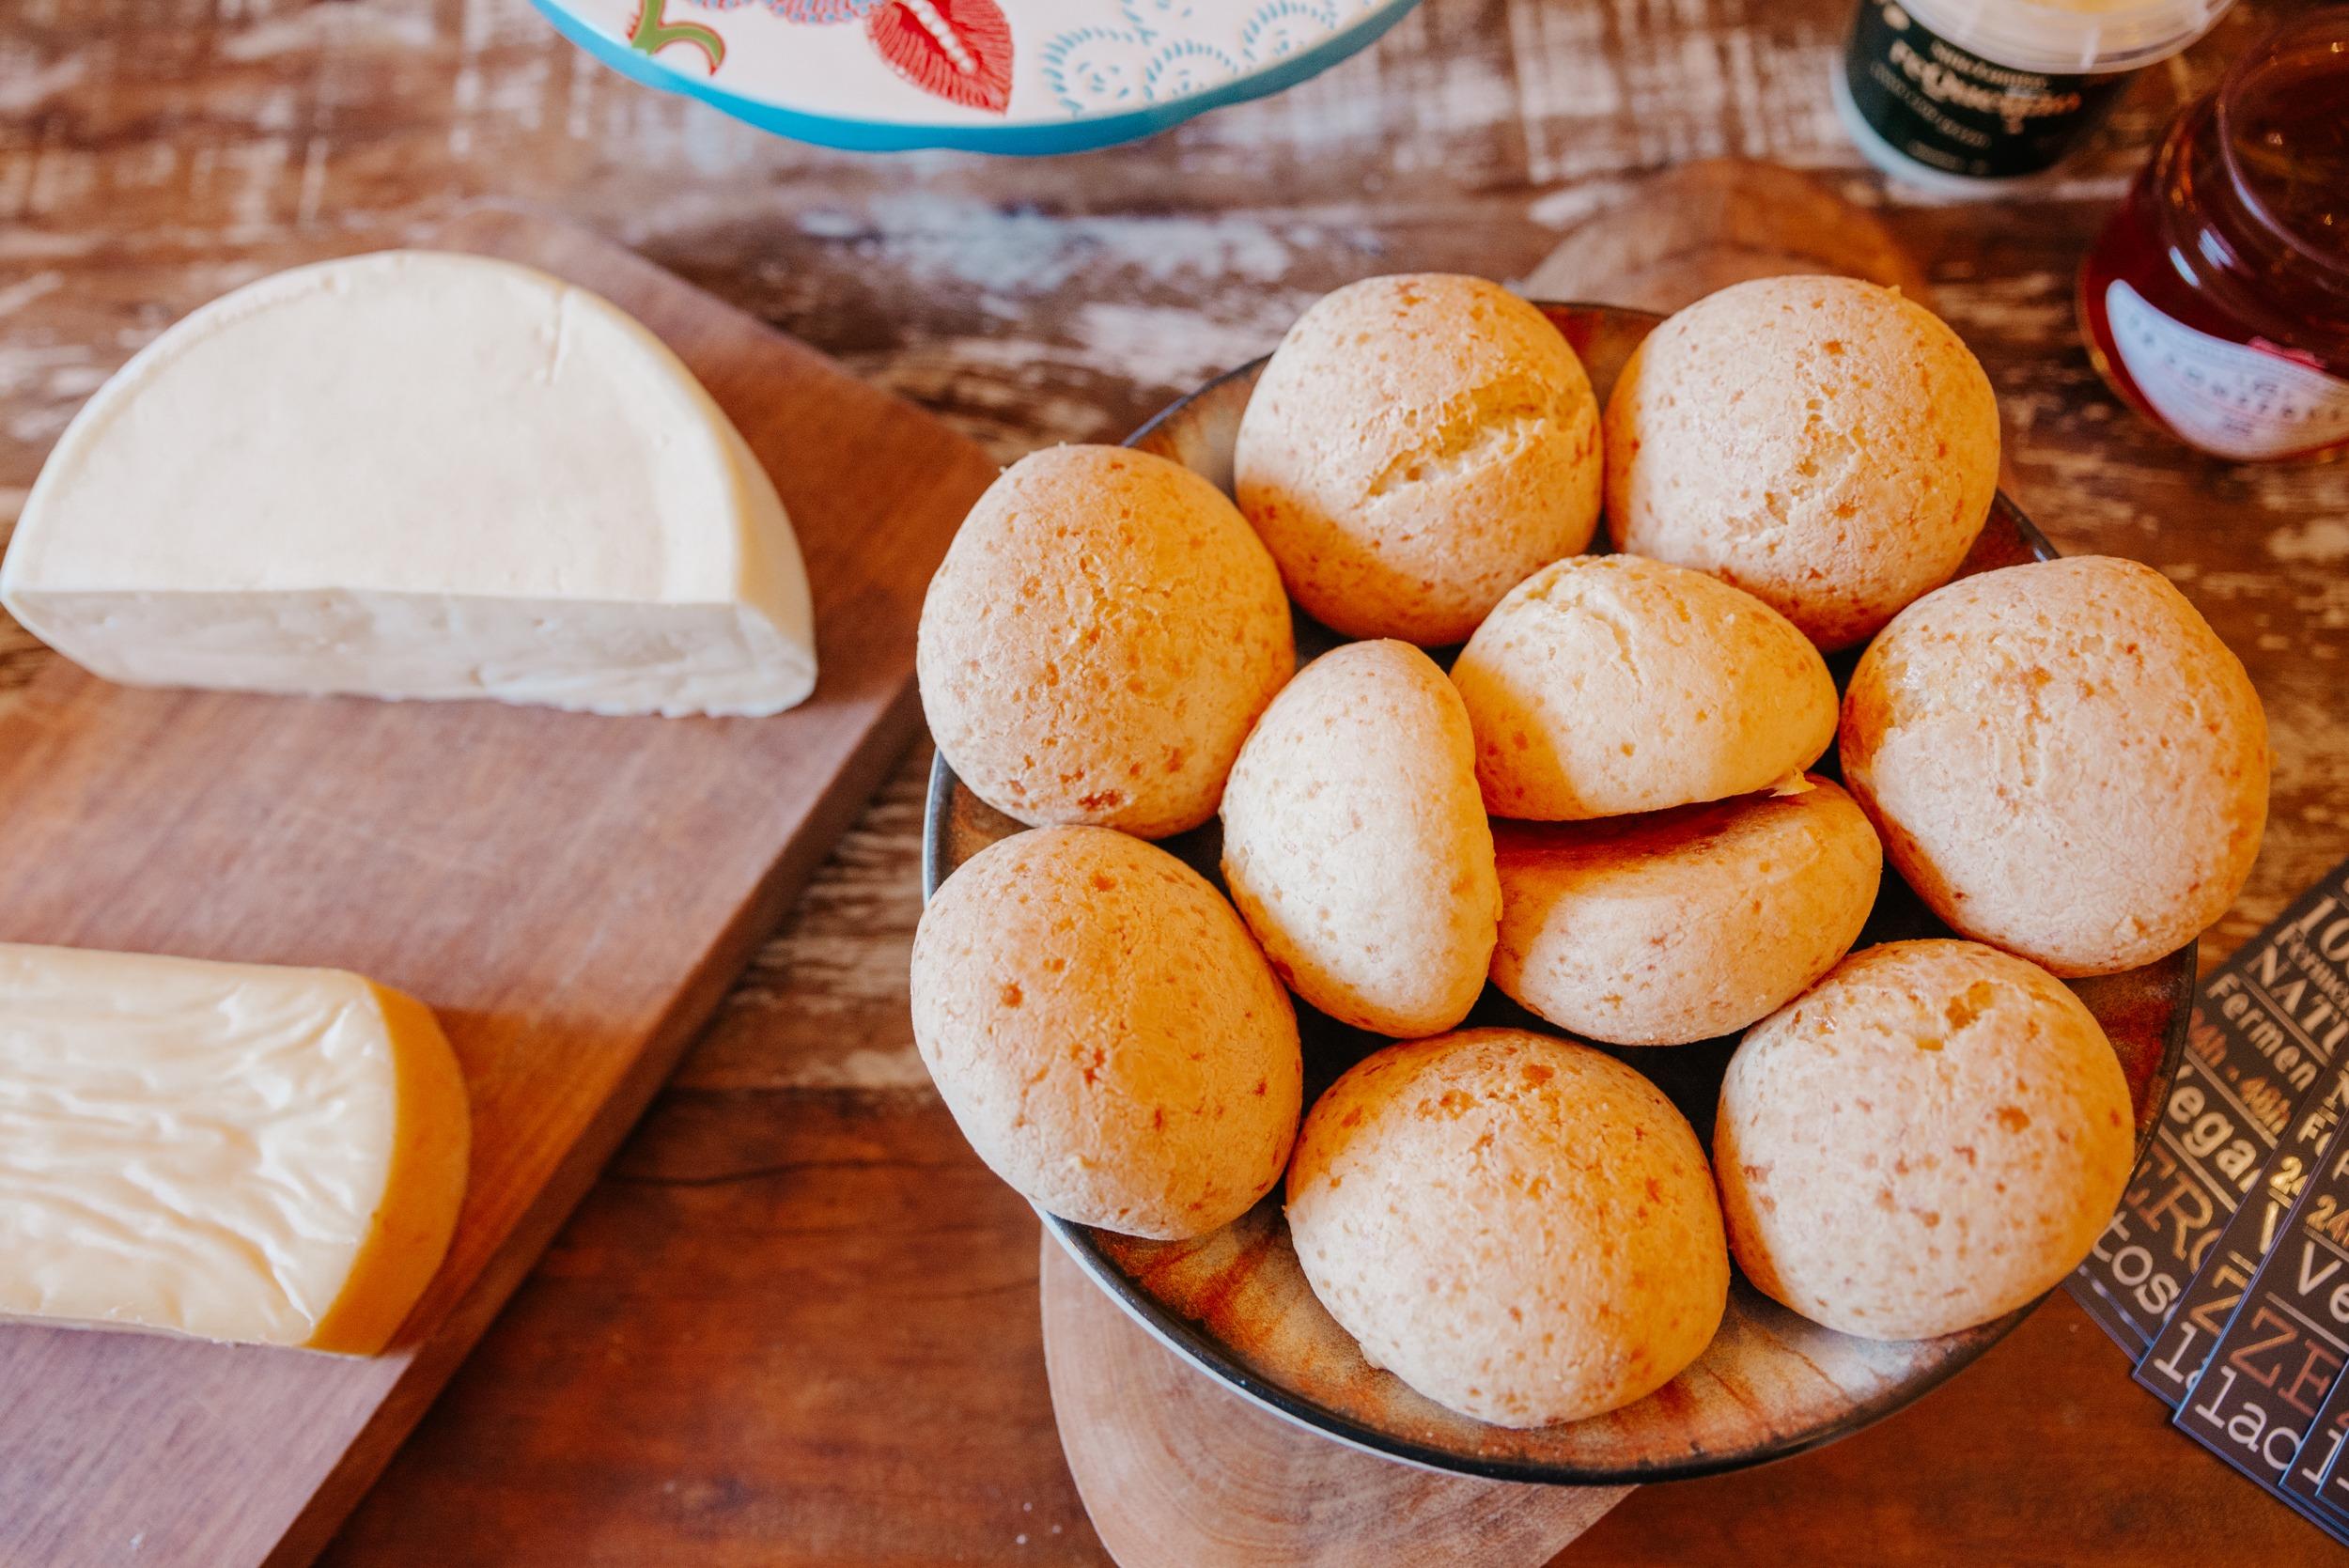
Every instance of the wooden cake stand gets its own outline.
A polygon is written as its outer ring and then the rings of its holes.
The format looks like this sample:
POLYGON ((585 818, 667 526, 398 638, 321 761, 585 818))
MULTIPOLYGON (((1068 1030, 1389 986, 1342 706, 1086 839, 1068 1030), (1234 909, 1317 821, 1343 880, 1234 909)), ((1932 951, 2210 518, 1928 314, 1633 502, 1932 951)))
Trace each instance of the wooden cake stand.
MULTIPOLYGON (((1355 1450, 1273 1415, 1177 1358, 1096 1287, 1047 1233, 1039 1288, 1049 1378, 1061 1441, 1082 1500, 1105 1546, 1123 1568, 1378 1568, 1435 1561, 1468 1568, 1530 1568, 1557 1555, 1632 1489, 1520 1485, 1429 1471, 1355 1450)), ((1520 285, 1528 296, 1672 310, 1736 281, 1801 272, 1842 272, 1893 286, 1930 307, 1925 277, 1875 217, 1791 171, 1766 164, 1719 160, 1682 166, 1631 189, 1619 203, 1582 221, 1520 285)))

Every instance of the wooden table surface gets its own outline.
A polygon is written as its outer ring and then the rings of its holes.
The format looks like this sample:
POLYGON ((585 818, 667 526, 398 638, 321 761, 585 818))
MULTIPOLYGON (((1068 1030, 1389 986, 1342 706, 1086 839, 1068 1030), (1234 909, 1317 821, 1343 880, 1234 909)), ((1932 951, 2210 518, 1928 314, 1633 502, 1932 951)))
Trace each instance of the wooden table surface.
MULTIPOLYGON (((1178 389, 1265 349, 1316 292, 1366 272, 1435 267, 1522 276, 1565 228, 1669 163, 1726 153, 1796 164, 1882 211, 1999 385, 2020 499, 2061 548, 2135 555, 2175 578, 2250 665, 2276 735, 2276 806, 2252 885, 2204 950, 2221 955, 2349 848, 2349 468, 2240 469, 2197 459, 2132 420, 2095 380, 2072 325, 2073 267, 2158 125, 2277 8, 2253 0, 2182 61, 2147 72, 2096 147, 2028 200, 1936 206, 1867 172, 1839 131, 1825 87, 1848 0, 1431 0, 1367 54, 1280 99, 1220 113, 1143 147, 1044 163, 926 154, 864 159, 791 146, 621 81, 561 44, 520 0, 0 0, 0 520, 12 520, 48 446, 83 396, 166 322, 234 284, 319 253, 402 241, 474 197, 508 196, 568 211, 941 413, 1006 460, 1049 441, 1117 438, 1178 389)), ((1034 1219, 969 1156, 921 1072, 905 1011, 925 753, 910 757, 729 1001, 720 1020, 330 1552, 334 1564, 581 1565, 1102 1561, 1056 1446, 1038 1340, 1034 1219)), ((1569 1563, 2317 1562, 2331 1552, 2317 1534, 2162 1423, 2114 1349, 2061 1296, 1957 1383, 1859 1437, 1766 1470, 1641 1491, 1564 1554, 1569 1563)), ((49 656, 0 621, 0 702, 49 656)))

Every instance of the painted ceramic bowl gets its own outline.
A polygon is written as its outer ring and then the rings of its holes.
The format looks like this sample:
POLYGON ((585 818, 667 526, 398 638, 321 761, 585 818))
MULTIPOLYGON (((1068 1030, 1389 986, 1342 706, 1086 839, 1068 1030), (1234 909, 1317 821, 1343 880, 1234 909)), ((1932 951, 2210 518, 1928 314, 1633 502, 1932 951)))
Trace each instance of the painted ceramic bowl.
POLYGON ((1288 88, 1363 48, 1398 21, 1416 0, 533 0, 557 29, 601 62, 645 84, 698 99, 755 126, 796 139, 859 151, 945 147, 1019 154, 1072 152, 1143 138, 1213 108, 1288 88))
MULTIPOLYGON (((1293 1250, 1276 1191, 1237 1221, 1206 1239, 1174 1243, 1142 1241, 1045 1216, 1044 1220, 1091 1279, 1174 1352, 1274 1412, 1345 1443, 1433 1468, 1511 1481, 1578 1484, 1644 1483, 1701 1475, 1785 1457, 1846 1435, 1912 1402, 1977 1358, 2029 1312, 1929 1342, 1880 1343, 1843 1336, 1799 1318, 1735 1277, 1723 1325, 1703 1355, 1669 1385, 1627 1408, 1579 1421, 1523 1432, 1490 1426, 1444 1409, 1363 1361, 1354 1343, 1312 1295, 1293 1250)), ((2115 1044, 2136 1100, 2140 1150, 2184 1042, 2196 971, 2192 946, 2130 973, 2072 983, 2115 1044)), ((1261 361, 1223 376, 1156 417, 1128 442, 1190 465, 1229 491, 1234 441, 1261 361)), ((979 848, 1021 829, 961 787, 941 755, 932 773, 926 825, 926 892, 979 848)), ((1651 1077, 1706 1137, 1735 1037, 1688 1047, 1615 1052, 1651 1077)), ((1584 304, 1543 306, 1583 358, 1602 405, 1625 359, 1660 317, 1584 304)), ((1346 1067, 1386 1042, 1330 1021, 1299 1001, 1308 1103, 1346 1067)), ((1968 574, 2057 553, 2003 493, 1963 571, 1968 574)), ((1861 943, 1949 934, 1890 869, 1861 943)), ((1220 884, 1215 823, 1163 844, 1220 884)), ((1556 1032, 1488 986, 1468 1024, 1511 1024, 1556 1032)), ((1300 660, 1336 644, 1335 635, 1299 617, 1300 660)), ((1858 656, 1854 649, 1831 660, 1840 683, 1858 656)))

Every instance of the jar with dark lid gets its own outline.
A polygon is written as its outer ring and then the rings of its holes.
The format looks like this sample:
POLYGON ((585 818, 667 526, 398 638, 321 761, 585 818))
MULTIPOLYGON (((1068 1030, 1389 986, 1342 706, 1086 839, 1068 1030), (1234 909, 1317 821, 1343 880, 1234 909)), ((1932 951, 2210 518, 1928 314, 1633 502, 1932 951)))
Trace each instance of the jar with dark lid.
POLYGON ((2133 408, 2177 439, 2215 455, 2241 461, 2332 456, 2349 448, 2349 7, 2313 12, 2279 28, 2238 59, 2215 90, 2184 109, 2082 264, 2078 301, 2082 329, 2097 368, 2133 408))
POLYGON ((1905 179, 1954 193, 1991 194, 2049 168, 2068 154, 2101 119, 2138 72, 2186 49, 2217 23, 2232 0, 1859 0, 1847 43, 1830 77, 1837 108, 1856 143, 1877 165, 1905 179))

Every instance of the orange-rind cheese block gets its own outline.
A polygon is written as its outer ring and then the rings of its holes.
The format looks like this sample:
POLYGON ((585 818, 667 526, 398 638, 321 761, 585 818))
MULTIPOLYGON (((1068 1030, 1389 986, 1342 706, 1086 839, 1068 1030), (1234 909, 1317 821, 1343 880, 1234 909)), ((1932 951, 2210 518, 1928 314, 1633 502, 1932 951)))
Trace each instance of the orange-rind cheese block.
POLYGON ((470 1139, 466 1093, 454 1054, 429 1010, 411 998, 345 972, 0 943, 0 1317, 357 1354, 381 1352, 406 1318, 446 1253, 466 1185, 470 1139))

